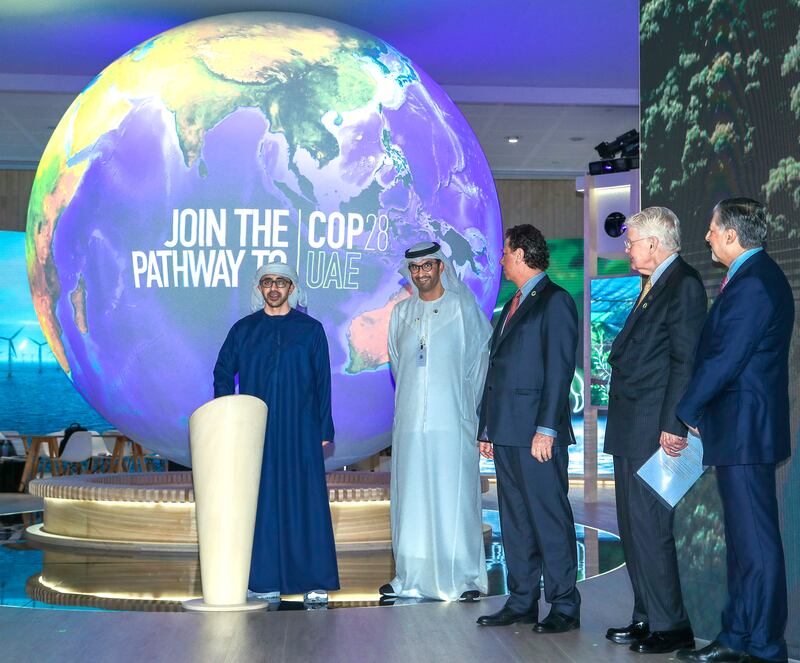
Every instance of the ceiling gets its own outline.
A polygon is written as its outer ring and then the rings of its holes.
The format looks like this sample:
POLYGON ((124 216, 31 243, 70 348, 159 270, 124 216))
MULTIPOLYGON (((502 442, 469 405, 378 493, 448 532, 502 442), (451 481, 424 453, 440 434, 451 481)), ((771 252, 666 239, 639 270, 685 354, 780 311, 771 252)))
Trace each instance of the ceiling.
POLYGON ((48 0, 4 0, 0 9, 0 168, 34 168, 53 129, 72 100, 95 74, 135 45, 167 29, 196 18, 236 11, 273 10, 309 13, 344 22, 382 37, 409 57, 447 90, 476 132, 496 177, 572 177, 585 171, 587 162, 597 158, 592 146, 638 126, 638 0, 505 0, 492 2, 472 0, 412 0, 390 3, 380 0, 312 0, 244 2, 217 0, 48 0), (508 136, 519 136, 517 144, 508 144, 508 136))

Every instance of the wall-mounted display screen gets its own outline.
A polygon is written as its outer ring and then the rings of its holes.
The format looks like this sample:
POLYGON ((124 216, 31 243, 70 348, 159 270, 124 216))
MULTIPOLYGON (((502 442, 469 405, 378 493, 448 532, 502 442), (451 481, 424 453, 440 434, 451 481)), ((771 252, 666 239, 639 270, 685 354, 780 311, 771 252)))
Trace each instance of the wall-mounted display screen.
POLYGON ((638 275, 619 277, 592 279, 591 284, 590 322, 591 344, 591 404, 597 406, 607 406, 611 372, 608 359, 612 343, 624 324, 639 295, 641 279, 638 275))

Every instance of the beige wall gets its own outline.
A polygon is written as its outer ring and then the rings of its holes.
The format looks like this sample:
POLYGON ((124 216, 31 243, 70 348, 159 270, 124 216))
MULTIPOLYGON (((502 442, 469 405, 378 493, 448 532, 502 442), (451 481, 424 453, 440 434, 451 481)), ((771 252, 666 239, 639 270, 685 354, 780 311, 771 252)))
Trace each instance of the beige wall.
MULTIPOLYGON (((534 223, 548 239, 581 237, 583 230, 583 198, 575 192, 574 180, 495 180, 505 228, 524 223, 534 223)), ((0 170, 0 230, 25 230, 29 197, 35 172, 31 170, 0 170)))
POLYGON ((574 179, 567 180, 495 180, 502 213, 504 229, 523 223, 530 223, 539 228, 547 239, 578 238, 583 237, 583 195, 576 193, 574 179))

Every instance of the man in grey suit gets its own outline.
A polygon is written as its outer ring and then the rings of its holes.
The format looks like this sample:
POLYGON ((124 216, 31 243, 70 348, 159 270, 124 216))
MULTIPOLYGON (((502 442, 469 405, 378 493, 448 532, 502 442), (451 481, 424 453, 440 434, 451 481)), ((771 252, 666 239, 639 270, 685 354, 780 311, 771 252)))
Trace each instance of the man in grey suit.
POLYGON ((667 455, 678 456, 687 445, 687 427, 676 417, 675 410, 689 383, 695 349, 706 314, 707 300, 700 276, 680 256, 680 224, 675 214, 665 207, 650 207, 632 216, 627 222, 626 250, 630 256, 631 268, 646 277, 638 300, 612 345, 609 360, 612 370, 604 452, 613 455, 618 526, 634 597, 632 620, 629 626, 608 629, 606 638, 640 653, 663 653, 694 646, 693 634, 682 598, 673 533, 673 513, 635 476, 638 469, 660 446, 667 455))
POLYGON ((568 397, 575 367, 578 336, 577 310, 571 296, 548 278, 549 250, 540 231, 528 223, 507 230, 502 263, 505 276, 519 288, 513 299, 506 305, 491 338, 489 365, 480 411, 481 454, 494 458, 497 474, 499 507, 510 597, 499 612, 479 617, 478 623, 485 626, 503 626, 519 622, 535 623, 534 632, 559 633, 580 627, 580 596, 576 587, 577 555, 573 515, 568 498, 568 445, 575 443, 568 397), (538 622, 539 584, 542 576, 550 614, 538 622))

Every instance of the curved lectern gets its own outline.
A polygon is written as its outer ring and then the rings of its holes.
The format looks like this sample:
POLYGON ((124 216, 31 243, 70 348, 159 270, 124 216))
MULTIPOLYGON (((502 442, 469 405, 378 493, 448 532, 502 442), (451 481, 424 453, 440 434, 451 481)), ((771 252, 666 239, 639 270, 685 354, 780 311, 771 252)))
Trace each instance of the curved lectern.
POLYGON ((190 417, 189 428, 203 598, 185 602, 185 609, 208 611, 231 611, 265 608, 266 602, 246 601, 266 424, 268 411, 265 403, 256 397, 244 395, 232 395, 215 399, 198 408, 190 417))

